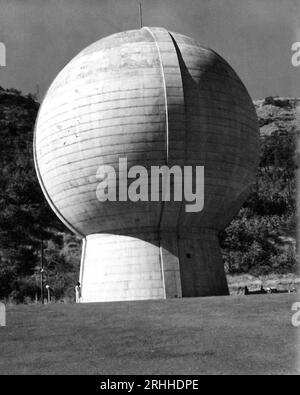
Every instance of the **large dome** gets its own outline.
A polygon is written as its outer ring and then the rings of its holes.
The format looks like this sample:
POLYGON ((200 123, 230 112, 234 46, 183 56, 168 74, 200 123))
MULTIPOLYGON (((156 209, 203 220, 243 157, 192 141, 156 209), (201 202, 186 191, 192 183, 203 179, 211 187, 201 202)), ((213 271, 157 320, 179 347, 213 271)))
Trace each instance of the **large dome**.
MULTIPOLYGON (((83 237, 100 234, 129 235, 153 245, 162 245, 161 232, 174 232, 178 240, 188 238, 192 239, 184 246, 192 244, 191 251, 196 248, 195 235, 217 234, 231 219, 245 200, 254 177, 258 154, 258 128, 256 114, 251 100, 242 82, 226 61, 213 51, 203 47, 191 38, 159 28, 144 28, 106 37, 86 48, 61 71, 49 89, 40 110, 36 126, 34 148, 37 173, 44 192, 51 206, 64 223, 75 232, 83 237), (120 157, 128 159, 128 166, 141 165, 147 168, 154 165, 205 166, 205 198, 204 209, 199 213, 186 213, 181 202, 99 202, 95 192, 99 183, 97 176, 98 166, 109 165, 117 168, 120 157)), ((178 251, 167 246, 169 252, 178 256, 178 251)), ((195 264, 203 259, 195 254, 195 264)), ((209 293, 197 290, 196 294, 209 293)))

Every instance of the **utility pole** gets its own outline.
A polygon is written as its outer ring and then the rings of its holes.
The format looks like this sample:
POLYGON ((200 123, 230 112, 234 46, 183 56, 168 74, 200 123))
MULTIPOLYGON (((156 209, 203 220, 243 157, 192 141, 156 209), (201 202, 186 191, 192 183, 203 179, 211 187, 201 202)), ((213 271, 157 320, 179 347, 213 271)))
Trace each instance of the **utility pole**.
POLYGON ((51 301, 50 287, 47 283, 46 287, 47 291, 47 303, 49 304, 51 301))
POLYGON ((42 239, 41 246, 41 265, 40 274, 41 274, 40 278, 41 296, 41 303, 44 304, 44 288, 43 284, 44 280, 43 276, 44 272, 44 246, 43 241, 42 239))

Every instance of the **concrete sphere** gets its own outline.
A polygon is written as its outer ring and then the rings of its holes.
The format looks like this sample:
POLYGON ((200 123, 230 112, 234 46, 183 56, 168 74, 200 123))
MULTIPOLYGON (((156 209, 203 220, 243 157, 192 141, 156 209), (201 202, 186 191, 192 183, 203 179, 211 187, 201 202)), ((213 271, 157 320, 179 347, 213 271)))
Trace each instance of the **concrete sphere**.
MULTIPOLYGON (((200 250, 211 250, 206 255, 213 256, 218 233, 233 217, 245 199, 254 178, 258 155, 258 127, 256 114, 250 97, 242 82, 226 61, 213 51, 201 46, 191 38, 159 28, 145 28, 119 33, 100 40, 79 53, 59 74, 48 91, 40 110, 36 126, 34 148, 37 173, 44 192, 51 206, 64 223, 72 230, 84 238, 94 235, 109 235, 129 237, 158 248, 153 254, 161 254, 162 247, 178 260, 177 270, 179 274, 183 296, 193 296, 210 294, 227 293, 223 271, 220 267, 214 278, 222 277, 221 285, 213 285, 214 280, 199 280, 202 285, 191 283, 193 277, 203 277, 202 260, 208 268, 216 265, 212 262, 221 258, 204 258, 199 251, 199 244, 204 243, 200 250), (204 209, 198 213, 186 213, 181 202, 99 202, 95 193, 99 181, 96 177, 99 166, 112 165, 117 169, 120 157, 127 157, 128 166, 141 165, 149 169, 154 165, 205 166, 205 198, 204 209), (193 266, 190 272, 181 267, 193 266)), ((128 296, 90 297, 89 300, 112 300, 152 297, 145 293, 140 297, 129 291, 128 296)), ((117 259, 127 265, 122 247, 117 259)), ((147 255, 147 247, 142 247, 139 256, 147 255)), ((174 297, 181 293, 177 290, 170 292, 174 297)), ((112 242, 122 244, 123 239, 112 242)), ((164 297, 168 287, 164 284, 164 297)), ((107 251, 114 248, 111 244, 107 251)), ((151 267, 152 263, 144 262, 151 267)), ((163 296, 157 292, 157 297, 163 296)))

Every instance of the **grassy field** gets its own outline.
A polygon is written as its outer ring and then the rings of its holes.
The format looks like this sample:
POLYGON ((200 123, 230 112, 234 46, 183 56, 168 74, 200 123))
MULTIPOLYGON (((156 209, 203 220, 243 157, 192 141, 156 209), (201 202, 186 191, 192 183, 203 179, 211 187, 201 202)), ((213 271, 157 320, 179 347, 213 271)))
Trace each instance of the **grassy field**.
POLYGON ((0 374, 263 374, 299 374, 300 370, 296 368, 296 333, 300 331, 291 325, 291 307, 298 295, 285 294, 279 295, 241 296, 180 299, 176 300, 70 305, 53 305, 7 306, 7 327, 0 329, 0 374))

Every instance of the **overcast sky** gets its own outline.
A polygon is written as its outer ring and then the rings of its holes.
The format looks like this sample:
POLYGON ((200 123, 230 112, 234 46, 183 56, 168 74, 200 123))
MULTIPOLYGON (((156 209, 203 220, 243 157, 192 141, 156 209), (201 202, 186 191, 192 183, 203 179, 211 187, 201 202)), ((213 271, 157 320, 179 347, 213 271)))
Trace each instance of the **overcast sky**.
MULTIPOLYGON (((227 60, 237 72, 247 87, 253 98, 262 98, 270 95, 291 96, 300 96, 300 67, 296 68, 291 65, 291 47, 293 42, 300 41, 300 0, 143 0, 143 25, 148 26, 162 26, 170 30, 191 36, 206 46, 213 48, 227 60)), ((6 88, 13 87, 27 93, 36 91, 36 83, 40 85, 42 95, 62 67, 86 46, 103 37, 120 31, 138 28, 139 22, 137 0, 0 0, 0 41, 7 46, 7 68, 0 67, 0 85, 6 88)))

